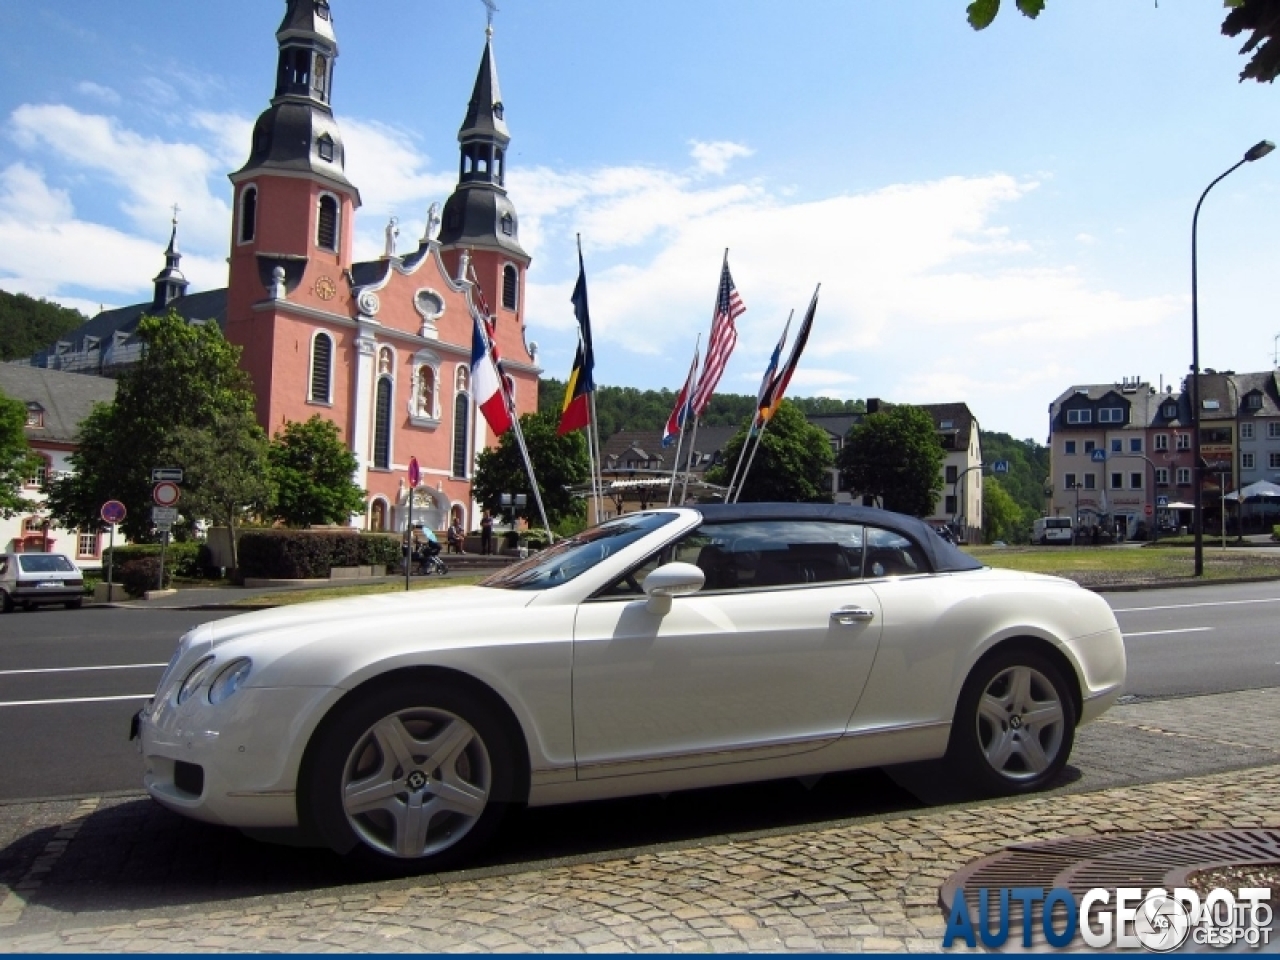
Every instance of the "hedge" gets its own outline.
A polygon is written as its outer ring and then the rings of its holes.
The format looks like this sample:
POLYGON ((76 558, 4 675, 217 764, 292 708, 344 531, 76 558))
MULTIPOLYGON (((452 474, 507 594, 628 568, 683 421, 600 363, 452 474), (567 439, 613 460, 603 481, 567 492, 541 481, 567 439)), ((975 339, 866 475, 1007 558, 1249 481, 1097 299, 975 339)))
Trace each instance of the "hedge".
POLYGON ((402 539, 394 534, 364 534, 353 531, 270 530, 246 532, 240 536, 238 549, 239 573, 240 578, 287 579, 328 578, 331 568, 373 565, 385 565, 388 569, 400 565, 402 558, 402 539))
MULTIPOLYGON (((152 555, 139 556, 124 563, 120 569, 120 580, 128 596, 141 597, 146 591, 157 589, 160 576, 160 562, 158 552, 152 555)), ((169 587, 171 580, 171 568, 166 564, 163 574, 163 587, 169 587)))
MULTIPOLYGON (((172 541, 168 545, 165 555, 166 573, 182 579, 195 579, 205 574, 199 557, 204 544, 194 541, 172 541)), ((158 544, 135 544, 118 546, 104 550, 102 558, 102 571, 105 579, 109 554, 113 554, 112 565, 112 575, 115 582, 122 583, 121 570, 128 562, 147 557, 159 558, 162 547, 158 544)))

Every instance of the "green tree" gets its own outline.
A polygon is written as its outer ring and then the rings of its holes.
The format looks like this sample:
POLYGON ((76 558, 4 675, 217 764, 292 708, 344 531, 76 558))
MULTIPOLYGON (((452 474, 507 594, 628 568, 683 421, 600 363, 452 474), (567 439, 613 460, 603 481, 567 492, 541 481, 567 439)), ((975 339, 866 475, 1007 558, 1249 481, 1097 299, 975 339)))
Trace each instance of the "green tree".
POLYGON ((1044 485, 1050 471, 1048 448, 1031 439, 1017 440, 1008 434, 981 431, 981 445, 983 460, 989 466, 1002 459, 1009 464, 1009 471, 1000 477, 1001 486, 1015 501, 1028 518, 1027 524, 1042 514, 1045 502, 1044 485))
POLYGON ((999 480, 992 476, 986 476, 983 482, 983 526, 984 538, 988 543, 998 539, 1007 542, 1025 542, 1028 538, 1028 523, 1023 509, 1004 488, 999 480))
POLYGON ((878 497, 885 509, 921 517, 932 514, 943 485, 940 469, 945 457, 932 418, 924 409, 907 405, 897 405, 867 416, 851 430, 840 456, 839 466, 848 485, 859 493, 878 497))
MULTIPOLYGON (((140 363, 120 376, 113 404, 98 404, 81 424, 77 450, 68 457, 74 471, 47 484, 48 507, 53 517, 68 528, 97 526, 101 505, 111 498, 123 502, 129 512, 121 528, 130 539, 141 543, 155 539, 150 514, 153 467, 185 466, 171 461, 174 436, 184 428, 211 430, 218 419, 252 411, 254 400, 248 375, 238 367, 239 348, 227 343, 216 323, 190 324, 173 311, 164 316, 142 318, 137 331, 145 346, 140 363)), ((183 483, 183 496, 189 500, 199 494, 196 481, 183 483)))
MULTIPOLYGON (((559 407, 537 413, 522 415, 520 422, 550 524, 554 526, 568 519, 580 518, 586 509, 584 501, 571 495, 569 486, 587 481, 590 471, 585 434, 580 430, 558 437, 559 407)), ((524 516, 533 526, 541 523, 521 454, 513 431, 509 430, 501 436, 498 446, 482 451, 477 458, 471 493, 476 501, 495 514, 501 513, 500 495, 504 493, 527 495, 527 506, 515 516, 524 516)))
POLYGON ((36 460, 29 447, 25 432, 26 408, 23 402, 0 393, 0 516, 7 518, 29 507, 30 503, 21 495, 21 490, 36 468, 36 460))
MULTIPOLYGON (((798 406, 789 400, 784 400, 764 431, 745 481, 739 475, 740 501, 831 502, 831 470, 834 460, 826 432, 808 423, 798 406)), ((707 481, 714 484, 728 485, 749 436, 745 425, 726 445, 724 462, 707 470, 707 481)), ((747 446, 747 457, 752 456, 747 446)))
MULTIPOLYGON (((1280 0, 1223 0, 1223 6, 1229 9, 1221 28, 1222 34, 1233 37, 1250 31, 1252 35, 1239 50, 1242 55, 1253 53, 1252 57, 1240 73, 1240 80, 1254 79, 1259 82, 1270 82, 1280 75, 1280 0)), ((1000 0, 974 0, 966 8, 968 21, 975 30, 985 29, 993 22, 1000 10, 1000 0)), ((1046 0, 1016 0, 1016 6, 1025 16, 1034 19, 1044 10, 1046 0)))
POLYGON ((271 442, 270 458, 272 474, 277 490, 273 513, 277 519, 291 527, 306 527, 318 524, 347 523, 352 514, 363 513, 367 495, 352 479, 358 464, 355 456, 345 444, 335 423, 317 414, 305 422, 288 422, 271 442))
POLYGON ((0 361, 25 358, 57 341, 59 337, 87 322, 87 317, 78 311, 44 299, 38 299, 22 294, 14 294, 0 290, 0 361))
POLYGON ((235 530, 237 521, 249 513, 262 515, 272 501, 273 487, 269 474, 269 442, 250 409, 214 410, 207 425, 181 427, 174 431, 168 452, 170 461, 183 465, 185 495, 182 502, 183 512, 189 516, 206 518, 229 529, 233 567, 238 566, 235 530))

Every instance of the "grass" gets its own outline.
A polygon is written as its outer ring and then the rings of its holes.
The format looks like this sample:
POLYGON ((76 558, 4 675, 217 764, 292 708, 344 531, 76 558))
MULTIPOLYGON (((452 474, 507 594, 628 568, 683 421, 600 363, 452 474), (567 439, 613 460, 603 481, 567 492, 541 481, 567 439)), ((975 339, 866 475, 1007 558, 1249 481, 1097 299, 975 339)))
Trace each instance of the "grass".
MULTIPOLYGON (((1087 586, 1100 586, 1153 583, 1163 581, 1195 582, 1192 550, 1181 549, 1025 547, 971 547, 967 551, 981 562, 990 566, 1066 577, 1087 586)), ((1205 579, 1215 580, 1241 578, 1280 578, 1280 550, 1274 554, 1228 549, 1206 542, 1204 552, 1205 579)))
MULTIPOLYGON (((238 608, 272 607, 298 604, 328 599, 386 593, 406 592, 402 581, 310 589, 297 589, 245 598, 236 601, 231 605, 238 608)), ((414 591, 437 589, 476 583, 488 574, 452 575, 445 577, 413 577, 409 588, 414 591)))

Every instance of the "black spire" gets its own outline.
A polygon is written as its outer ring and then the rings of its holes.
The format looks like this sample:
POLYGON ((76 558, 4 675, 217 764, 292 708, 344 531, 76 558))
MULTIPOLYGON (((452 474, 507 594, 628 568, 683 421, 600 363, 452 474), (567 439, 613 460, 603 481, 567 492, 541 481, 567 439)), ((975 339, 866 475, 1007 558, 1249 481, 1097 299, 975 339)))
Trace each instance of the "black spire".
POLYGON ((154 279, 154 292, 152 308, 157 313, 164 310, 174 299, 185 295, 189 283, 179 269, 181 255, 176 248, 176 231, 178 207, 174 205, 171 236, 165 253, 166 263, 165 267, 154 279))
POLYGON ((486 43, 466 115, 459 131, 460 159, 458 187, 445 204, 439 241, 443 245, 458 245, 502 249, 527 260, 528 256, 518 243, 518 218, 505 190, 505 159, 510 138, 505 119, 492 47, 492 25, 486 27, 486 43))
POLYGON ((286 0, 287 11, 276 33, 279 55, 275 93, 270 106, 255 123, 250 159, 232 178, 236 182, 245 174, 265 170, 313 173, 355 193, 344 172, 344 146, 331 108, 334 62, 339 54, 329 0, 286 0))

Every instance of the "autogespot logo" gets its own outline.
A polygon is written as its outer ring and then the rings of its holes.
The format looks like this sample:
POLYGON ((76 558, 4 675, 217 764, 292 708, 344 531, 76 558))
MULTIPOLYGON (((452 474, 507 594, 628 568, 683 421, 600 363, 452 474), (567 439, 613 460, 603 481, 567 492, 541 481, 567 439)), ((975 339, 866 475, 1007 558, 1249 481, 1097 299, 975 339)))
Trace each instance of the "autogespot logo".
POLYGON ((1269 888, 1214 889, 1203 900, 1190 888, 1144 890, 1135 887, 1093 888, 1077 900, 1069 889, 1017 888, 978 889, 973 916, 964 890, 956 891, 942 944, 949 949, 958 940, 972 949, 980 944, 993 950, 1007 944, 1014 922, 1021 922, 1021 946, 1031 947, 1037 927, 1048 945, 1057 948, 1069 947, 1078 937, 1086 946, 1102 949, 1144 948, 1158 954, 1176 950, 1189 940, 1198 947, 1269 946, 1273 915, 1269 888))

